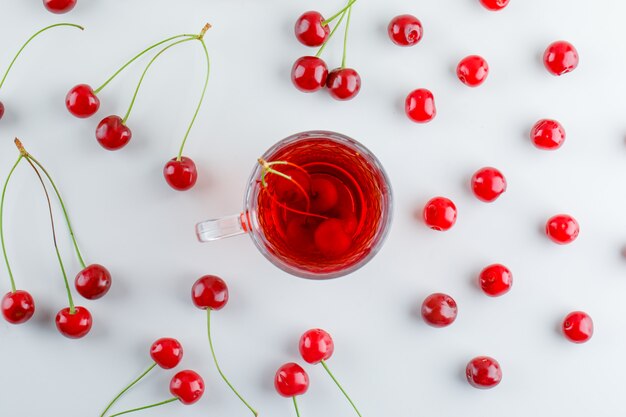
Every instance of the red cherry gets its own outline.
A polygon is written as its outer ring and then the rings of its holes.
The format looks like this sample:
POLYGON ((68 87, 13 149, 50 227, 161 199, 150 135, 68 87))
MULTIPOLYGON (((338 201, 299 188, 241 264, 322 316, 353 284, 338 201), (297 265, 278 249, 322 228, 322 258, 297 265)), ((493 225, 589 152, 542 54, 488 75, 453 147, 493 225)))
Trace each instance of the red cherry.
POLYGON ((548 46, 543 57, 545 67, 552 75, 559 76, 571 72, 579 65, 579 58, 578 53, 574 46, 570 43, 565 41, 556 41, 548 46))
POLYGON ((506 191, 507 187, 506 179, 500 171, 491 167, 485 167, 477 171, 473 176, 471 182, 473 193, 478 199, 484 202, 494 202, 500 195, 506 191))
POLYGON ((108 150, 117 150, 122 148, 128 144, 132 137, 132 132, 123 122, 122 117, 111 115, 102 120, 97 127, 96 132, 96 138, 102 147, 108 150))
POLYGON ((279 368, 277 372, 276 372, 274 384, 278 393, 284 397, 293 397, 305 394, 309 387, 309 379, 308 375, 302 367, 295 363, 287 363, 279 368))
POLYGON ((470 87, 476 87, 482 84, 487 78, 489 71, 489 67, 487 61, 479 55, 472 55, 466 57, 460 61, 457 67, 457 76, 461 82, 470 87))
POLYGON ((201 309, 221 310, 228 303, 229 295, 228 288, 225 282, 219 277, 212 275, 206 275, 197 280, 192 287, 192 300, 195 306, 201 309))
POLYGON ((457 305, 454 299, 448 295, 441 293, 435 293, 428 296, 424 301, 421 308, 421 314, 426 323, 434 327, 446 327, 453 323, 456 319, 458 311, 457 305))
POLYGON ((578 237, 580 228, 578 223, 572 216, 565 214, 560 214, 549 219, 546 224, 546 234, 551 240, 558 244, 567 244, 573 242, 578 237))
POLYGON ((480 274, 479 279, 480 285, 482 289, 488 296, 495 297, 500 296, 506 293, 511 289, 513 282, 513 277, 511 271, 503 265, 499 264, 493 264, 483 269, 480 274))
POLYGON ((361 79, 357 71, 351 68, 336 68, 328 74, 326 85, 330 94, 334 99, 342 101, 350 100, 357 96, 361 87, 361 79))
POLYGON ((352 241, 346 230, 346 225, 340 219, 329 219, 324 221, 316 228, 314 235, 314 241, 317 248, 324 256, 333 257, 339 256, 345 253, 350 249, 352 241))
POLYGON ((587 313, 580 311, 576 311, 567 315, 563 321, 562 330, 565 337, 570 341, 574 343, 585 343, 592 337, 594 329, 592 318, 587 313))
POLYGON ((329 333, 321 329, 310 329, 301 336, 299 346, 299 350, 302 357, 307 363, 316 364, 329 359, 332 355, 334 351, 334 343, 332 338, 329 333))
POLYGON ((100 106, 100 101, 90 86, 85 84, 79 84, 71 89, 66 96, 66 106, 71 114, 79 118, 87 118, 95 114, 98 110, 100 106))
POLYGON ((185 191, 191 189, 196 183, 198 174, 196 166, 194 162, 191 158, 183 156, 179 160, 176 156, 167 162, 164 168, 163 173, 167 183, 174 189, 178 191, 185 191))
POLYGON ((104 266, 97 264, 92 264, 79 272, 75 279, 75 286, 78 292, 86 299, 93 300, 103 297, 109 290, 111 286, 111 276, 108 270, 104 266))
POLYGON ((3 103, 1 101, 0 104, 0 121, 3 118, 5 110, 5 107, 3 103))
POLYGON ((66 13, 70 11, 76 6, 77 0, 43 0, 43 3, 47 10, 53 13, 57 14, 61 14, 66 13))
POLYGON ((312 56, 303 56, 305 57, 298 58, 292 67, 291 78, 294 85, 297 89, 303 92, 314 92, 319 90, 326 85, 328 74, 328 69, 325 61, 320 58, 312 56))
POLYGON ((508 5, 510 0, 480 0, 481 4, 486 8, 489 10, 494 11, 498 11, 504 8, 508 5))
POLYGON ((170 391, 172 395, 178 398, 180 402, 186 405, 190 405, 198 401, 203 395, 205 388, 204 382, 201 376, 197 373, 191 370, 183 370, 174 375, 170 382, 170 391))
POLYGON ((537 122, 533 127, 530 133, 530 137, 536 147, 545 150, 556 150, 562 146, 566 138, 566 133, 562 125, 556 120, 543 119, 537 122))
POLYGON ((405 111, 408 117, 413 121, 419 123, 423 123, 430 122, 436 115, 436 108, 433 94, 428 89, 416 89, 407 96, 405 103, 405 111))
POLYGON ((57 328, 61 334, 69 338, 74 339, 81 338, 88 334, 92 326, 92 317, 89 311, 85 307, 76 306, 74 314, 70 314, 70 308, 66 307, 58 312, 55 320, 57 328))
POLYGON ((150 350, 150 355, 154 362, 164 369, 171 369, 177 366, 183 358, 183 350, 182 346, 178 340, 171 338, 161 338, 153 343, 150 350))
POLYGON ((35 304, 32 296, 28 292, 21 290, 7 293, 2 299, 0 306, 5 320, 12 324, 21 324, 26 322, 34 315, 35 309, 35 304))
POLYGON ((388 29, 388 34, 393 43, 400 46, 412 46, 418 43, 421 39, 423 35, 423 30, 421 22, 415 16, 407 14, 394 17, 389 24, 388 29))
POLYGON ((474 388, 485 389, 493 388, 501 382, 502 376, 502 371, 500 365, 495 359, 485 356, 473 358, 466 367, 466 376, 468 381, 474 388))
POLYGON ((455 224, 457 217, 457 209, 454 203, 446 197, 436 197, 427 202, 423 212, 423 217, 427 226, 434 230, 441 231, 447 231, 455 224))
POLYGON ((311 179, 311 206, 314 211, 319 213, 321 212, 325 212, 335 207, 339 201, 339 193, 336 186, 329 179, 319 176, 314 176, 311 179))
POLYGON ((322 45, 328 37, 330 33, 330 29, 329 25, 323 25, 324 20, 323 16, 317 11, 307 11, 300 16, 296 21, 294 30, 296 38, 304 45, 312 47, 317 47, 322 45))

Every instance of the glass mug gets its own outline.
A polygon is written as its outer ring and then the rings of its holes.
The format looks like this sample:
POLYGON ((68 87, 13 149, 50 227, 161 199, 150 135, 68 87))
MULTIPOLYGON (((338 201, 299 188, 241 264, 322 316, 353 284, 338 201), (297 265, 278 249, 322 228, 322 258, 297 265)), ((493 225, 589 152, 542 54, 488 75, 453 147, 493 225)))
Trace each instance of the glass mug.
POLYGON ((329 279, 349 274, 366 264, 380 249, 389 231, 392 215, 392 192, 388 178, 378 159, 361 144, 342 134, 325 131, 309 131, 293 135, 277 143, 265 153, 252 173, 245 192, 243 213, 206 221, 196 225, 197 238, 202 242, 212 241, 245 233, 249 234, 259 251, 276 266, 293 275, 313 279, 329 279))

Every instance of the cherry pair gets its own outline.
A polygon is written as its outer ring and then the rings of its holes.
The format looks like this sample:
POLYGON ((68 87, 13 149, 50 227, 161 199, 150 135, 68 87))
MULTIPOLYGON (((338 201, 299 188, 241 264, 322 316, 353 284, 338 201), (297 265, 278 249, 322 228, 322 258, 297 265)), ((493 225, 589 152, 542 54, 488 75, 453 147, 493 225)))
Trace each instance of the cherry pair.
POLYGON ((51 12, 57 14, 63 14, 68 12, 72 10, 77 4, 77 0, 43 0, 43 3, 46 9, 51 12))
MULTIPOLYGON (((186 405, 190 405, 195 403, 204 395, 205 385, 203 379, 199 374, 191 370, 184 370, 177 373, 171 378, 169 386, 170 392, 173 397, 164 401, 114 414, 109 417, 113 417, 160 406, 176 401, 186 405)), ((179 341, 173 338, 162 338, 155 341, 151 346, 150 353, 153 363, 137 378, 128 385, 118 394, 114 398, 107 406, 99 417, 105 417, 110 408, 126 393, 157 366, 165 370, 169 370, 174 368, 179 365, 183 357, 183 348, 179 341)))
POLYGON ((307 11, 297 19, 294 30, 296 38, 304 45, 312 47, 320 47, 315 56, 304 56, 297 59, 292 68, 291 73, 292 82, 298 90, 308 93, 318 91, 325 87, 333 99, 344 101, 352 99, 358 95, 361 87, 361 78, 357 71, 346 66, 347 50, 347 41, 353 4, 357 1, 350 0, 346 6, 328 19, 324 19, 318 11, 307 11), (328 43, 345 18, 346 19, 342 62, 341 66, 329 72, 326 62, 320 57, 328 43), (329 24, 338 18, 337 23, 331 32, 329 24))
MULTIPOLYGON (((332 373, 327 365, 326 361, 331 358, 334 352, 334 341, 329 333, 321 329, 310 329, 301 336, 299 344, 299 351, 304 361, 310 364, 321 364, 348 401, 358 416, 362 416, 350 397, 332 373)), ((281 366, 276 373, 274 380, 275 389, 282 397, 292 398, 297 415, 300 416, 296 397, 304 394, 308 391, 309 385, 309 377, 305 370, 299 365, 292 362, 281 366)))
POLYGON ((195 123, 204 99, 209 80, 210 66, 208 51, 203 38, 210 27, 208 23, 199 34, 183 34, 171 37, 150 46, 139 53, 127 62, 103 84, 94 90, 88 84, 79 84, 72 88, 66 96, 66 106, 69 112, 79 118, 86 118, 92 116, 99 110, 100 102, 98 95, 106 86, 131 64, 142 56, 160 46, 165 45, 148 63, 141 76, 125 116, 111 115, 101 120, 96 129, 96 139, 103 148, 113 151, 118 150, 126 146, 132 138, 132 132, 127 123, 147 72, 158 58, 170 49, 181 44, 192 41, 200 41, 206 60, 207 67, 205 80, 200 99, 183 139, 178 155, 167 162, 163 170, 163 174, 167 183, 175 190, 183 191, 191 189, 197 181, 197 167, 192 159, 183 155, 184 148, 190 133, 195 123))
POLYGON ((58 188, 49 173, 39 161, 26 151, 19 140, 15 138, 15 143, 19 150, 20 154, 5 181, 0 202, 0 240, 2 244, 3 255, 7 268, 11 285, 11 291, 4 296, 1 303, 2 314, 7 321, 13 324, 20 324, 29 320, 35 314, 35 305, 33 297, 27 292, 22 290, 17 290, 12 270, 7 254, 4 236, 3 221, 4 206, 7 188, 14 172, 20 163, 25 159, 34 171, 43 188, 49 210, 54 246, 63 277, 68 298, 69 306, 59 311, 56 317, 56 325, 61 334, 70 338, 80 338, 88 334, 92 326, 92 318, 90 313, 85 307, 75 306, 73 300, 64 264, 57 244, 55 223, 50 198, 47 187, 41 172, 43 173, 54 190, 62 210, 74 247, 76 255, 82 267, 75 280, 75 285, 78 292, 87 299, 94 300, 102 297, 109 291, 111 284, 111 275, 102 265, 94 264, 87 266, 84 261, 76 240, 66 207, 58 188))

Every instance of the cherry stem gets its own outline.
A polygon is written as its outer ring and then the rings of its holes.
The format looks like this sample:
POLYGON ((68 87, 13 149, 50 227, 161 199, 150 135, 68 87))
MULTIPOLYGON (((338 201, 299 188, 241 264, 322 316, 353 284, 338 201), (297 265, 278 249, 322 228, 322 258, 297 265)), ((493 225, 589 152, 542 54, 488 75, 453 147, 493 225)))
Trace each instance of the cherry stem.
POLYGON ((292 396, 294 406, 296 413, 297 417, 300 417, 300 414, 297 401, 296 398, 296 396, 294 396, 293 398, 292 396))
POLYGON ((53 212, 50 197, 46 186, 42 176, 35 165, 30 159, 26 157, 26 159, 29 164, 35 172, 43 188, 45 195, 48 207, 49 212, 52 231, 53 241, 55 249, 56 254, 58 259, 61 271, 63 276, 69 303, 70 315, 72 315, 76 312, 68 280, 67 275, 59 249, 57 241, 55 225, 53 212))
POLYGON ((302 193, 305 197, 307 201, 307 212, 310 208, 310 198, 308 193, 300 183, 299 183, 289 175, 283 173, 271 167, 277 165, 288 165, 296 168, 302 171, 308 176, 308 172, 299 166, 295 164, 285 161, 278 161, 268 162, 259 157, 258 162, 262 167, 262 172, 261 181, 263 186, 267 188, 266 174, 272 174, 277 175, 286 179, 294 184, 302 193))
POLYGON ((104 417, 108 411, 123 395, 135 385, 144 377, 157 366, 157 363, 155 362, 145 371, 138 377, 122 390, 108 405, 99 417, 104 417))
POLYGON ((344 36, 343 50, 342 63, 342 68, 346 68, 347 47, 348 34, 350 25, 351 18, 352 6, 351 5, 348 9, 347 13, 347 17, 344 36))
POLYGON ((211 308, 207 308, 207 330, 208 338, 212 356, 216 367, 220 375, 224 381, 234 393, 243 403, 254 415, 254 416, 258 416, 258 412, 243 398, 229 381, 225 375, 222 371, 220 367, 214 350, 211 333, 211 308))
POLYGON ((340 390, 349 402, 359 417, 361 417, 361 414, 354 403, 350 397, 335 377, 332 373, 324 360, 322 360, 321 363, 324 368, 330 376, 340 390))
POLYGON ((3 188, 2 195, 0 199, 0 239, 4 258, 7 268, 11 284, 11 288, 13 293, 15 293, 17 289, 15 283, 14 278, 7 254, 4 236, 3 221, 3 217, 5 198, 7 187, 12 176, 15 170, 24 157, 20 154, 16 162, 13 166, 10 172, 5 181, 3 188))
POLYGON ((100 92, 112 81, 122 72, 129 66, 138 59, 147 53, 161 45, 179 38, 194 38, 198 35, 188 34, 181 34, 179 35, 173 36, 150 46, 139 53, 127 62, 119 69, 99 87, 94 90, 94 94, 98 94, 100 92))
POLYGON ((148 409, 153 408, 167 404, 178 400, 177 396, 172 398, 153 404, 128 410, 118 413, 114 414, 108 417, 115 417, 131 413, 148 409))
POLYGON ((338 17, 356 2, 358 0, 350 0, 347 5, 332 16, 329 18, 322 21, 322 25, 325 26, 332 22, 334 20, 338 17))
POLYGON ((57 23, 59 24, 54 24, 46 27, 40 30, 31 36, 22 46, 18 51, 11 62, 4 75, 0 83, 0 87, 1 89, 10 71, 18 58, 23 51, 30 42, 39 35, 44 32, 50 29, 63 26, 74 27, 83 30, 85 29, 81 26, 76 24, 68 23, 57 23))
POLYGON ((328 37, 321 46, 315 56, 319 58, 323 52, 332 37, 340 26, 342 22, 346 15, 346 10, 344 10, 341 15, 340 19, 330 33, 328 37))
POLYGON ((75 235, 63 198, 62 198, 58 188, 53 180, 51 176, 48 172, 39 161, 30 154, 27 153, 25 157, 36 164, 44 173, 47 178, 52 186, 54 190, 62 210, 75 251, 77 257, 83 269, 86 269, 86 264, 83 258, 76 239, 75 235))

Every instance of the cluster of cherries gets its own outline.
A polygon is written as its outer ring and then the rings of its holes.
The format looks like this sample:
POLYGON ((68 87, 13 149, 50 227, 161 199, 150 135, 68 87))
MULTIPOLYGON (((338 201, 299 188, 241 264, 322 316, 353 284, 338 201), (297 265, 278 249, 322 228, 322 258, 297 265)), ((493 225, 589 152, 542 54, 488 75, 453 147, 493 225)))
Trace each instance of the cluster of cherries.
POLYGON ((69 338, 80 338, 88 334, 92 326, 92 317, 88 309, 74 304, 64 264, 57 243, 56 232, 51 202, 44 176, 52 187, 60 205, 73 243, 76 255, 82 267, 81 271, 77 274, 74 282, 76 290, 80 295, 89 300, 95 300, 104 296, 109 290, 111 286, 111 276, 109 272, 104 266, 97 264, 86 265, 75 237, 66 207, 58 188, 49 173, 40 162, 25 150, 20 141, 16 138, 15 142, 20 152, 18 159, 11 169, 4 184, 0 204, 0 238, 3 254, 11 284, 11 291, 4 295, 0 304, 0 309, 5 320, 12 324, 21 324, 26 322, 35 314, 35 303, 32 295, 28 292, 17 288, 7 253, 4 236, 3 221, 4 206, 7 188, 14 172, 22 161, 26 161, 34 171, 43 188, 49 209, 54 245, 68 297, 69 306, 60 310, 55 317, 56 326, 60 333, 69 338))
POLYGON ((100 102, 98 95, 107 85, 132 63, 147 53, 158 47, 163 46, 153 57, 147 65, 139 81, 125 116, 111 115, 101 120, 96 129, 95 135, 98 142, 103 148, 112 151, 118 150, 126 146, 132 138, 132 132, 127 123, 146 74, 155 61, 163 54, 175 46, 192 41, 199 41, 203 49, 207 64, 206 76, 201 96, 191 121, 186 132, 177 156, 168 161, 163 170, 163 174, 167 182, 173 189, 181 191, 189 190, 195 185, 198 175, 196 165, 192 159, 183 155, 185 145, 203 102, 208 84, 210 67, 209 57, 204 38, 207 31, 211 26, 207 23, 199 34, 183 34, 167 38, 150 46, 139 53, 127 62, 98 88, 94 89, 86 84, 80 84, 73 87, 68 93, 65 100, 68 111, 73 115, 79 118, 87 118, 92 116, 99 110, 100 102))
MULTIPOLYGON (((169 387, 170 392, 173 397, 157 403, 144 406, 120 412, 109 416, 114 417, 135 412, 157 407, 177 401, 185 405, 190 405, 195 403, 200 400, 204 393, 205 389, 204 381, 198 373, 192 370, 184 370, 177 373, 171 378, 169 387)), ((100 417, 105 417, 107 413, 118 400, 147 375, 157 366, 165 370, 169 370, 178 366, 182 360, 183 356, 183 348, 180 342, 173 338, 162 338, 155 341, 151 346, 150 353, 153 363, 139 376, 114 397, 101 414, 100 417)))
MULTIPOLYGON (((346 398, 356 413, 360 417, 362 416, 355 404, 330 370, 327 364, 327 360, 331 358, 334 352, 334 341, 329 333, 321 329, 312 329, 305 332, 301 337, 299 343, 299 349, 302 359, 306 362, 313 365, 321 364, 334 382, 346 398)), ((304 394, 308 391, 309 385, 309 377, 306 371, 297 363, 291 362, 283 365, 277 370, 274 380, 275 389, 281 396, 292 399, 298 417, 300 416, 298 405, 296 397, 304 394)))
POLYGON ((47 10, 55 14, 63 14, 68 12, 72 10, 77 4, 77 0, 43 0, 43 4, 47 10))

